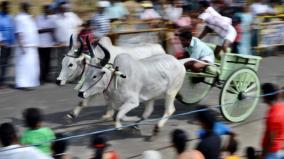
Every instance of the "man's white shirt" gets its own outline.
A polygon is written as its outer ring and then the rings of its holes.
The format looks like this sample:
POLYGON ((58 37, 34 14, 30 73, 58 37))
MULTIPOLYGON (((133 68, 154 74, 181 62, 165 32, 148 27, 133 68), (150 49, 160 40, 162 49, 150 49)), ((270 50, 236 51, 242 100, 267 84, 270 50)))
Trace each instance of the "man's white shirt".
POLYGON ((220 36, 224 39, 229 32, 231 26, 232 28, 232 22, 231 18, 225 17, 219 14, 216 10, 211 7, 208 7, 203 13, 199 15, 199 18, 203 20, 206 24, 207 26, 213 30, 220 36))
POLYGON ((16 33, 19 33, 20 35, 21 42, 24 47, 37 47, 39 44, 39 38, 38 29, 36 24, 35 21, 32 16, 25 13, 20 13, 15 17, 16 33))
POLYGON ((58 14, 53 16, 56 30, 55 34, 58 41, 59 42, 65 44, 67 47, 69 42, 70 36, 73 34, 75 36, 77 35, 77 31, 78 27, 82 25, 82 21, 75 13, 71 12, 66 12, 63 14, 58 14))
MULTIPOLYGON (((55 28, 55 25, 53 20, 51 16, 49 15, 45 16, 47 15, 40 15, 36 17, 36 23, 39 30, 42 29, 46 29, 55 28)), ((39 46, 42 47, 50 47, 54 45, 54 43, 55 43, 51 32, 47 32, 45 33, 40 33, 39 36, 40 42, 39 46)))
POLYGON ((23 147, 19 145, 10 145, 12 146, 5 147, 0 149, 0 159, 53 159, 53 158, 41 152, 37 149, 33 147, 23 147))

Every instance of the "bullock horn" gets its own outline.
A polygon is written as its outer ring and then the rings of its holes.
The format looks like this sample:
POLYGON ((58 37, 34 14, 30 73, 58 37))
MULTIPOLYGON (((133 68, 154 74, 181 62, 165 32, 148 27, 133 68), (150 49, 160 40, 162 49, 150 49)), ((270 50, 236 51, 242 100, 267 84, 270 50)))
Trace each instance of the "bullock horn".
POLYGON ((70 51, 73 47, 73 33, 70 37, 69 48, 70 51))
POLYGON ((104 66, 109 62, 110 58, 110 52, 104 47, 100 44, 98 42, 98 45, 103 51, 105 55, 105 56, 102 60, 100 64, 102 65, 100 66, 104 66))
POLYGON ((82 53, 83 51, 84 46, 83 41, 81 37, 79 37, 78 40, 80 44, 80 46, 77 52, 75 52, 75 56, 79 57, 82 53))
POLYGON ((94 51, 89 39, 89 36, 87 36, 86 41, 88 48, 90 52, 90 55, 93 59, 94 55, 94 51))

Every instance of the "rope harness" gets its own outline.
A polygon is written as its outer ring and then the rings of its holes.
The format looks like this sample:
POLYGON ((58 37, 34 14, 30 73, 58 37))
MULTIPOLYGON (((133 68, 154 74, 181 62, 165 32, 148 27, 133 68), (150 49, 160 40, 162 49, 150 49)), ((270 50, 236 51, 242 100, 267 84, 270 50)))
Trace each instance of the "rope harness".
MULTIPOLYGON (((105 65, 107 66, 101 67, 103 66, 98 66, 90 64, 86 64, 92 67, 94 67, 100 69, 105 68, 111 71, 111 77, 108 83, 106 88, 103 91, 104 94, 108 89, 109 88, 111 83, 113 80, 114 78, 115 80, 115 89, 117 89, 117 81, 116 76, 120 76, 121 78, 125 78, 127 77, 120 72, 118 67, 115 68, 115 70, 112 66, 112 64, 108 63, 110 64, 105 65)), ((87 89, 85 91, 89 90, 90 89, 94 86, 103 78, 104 74, 101 74, 100 78, 93 84, 87 89)), ((83 78, 83 80, 82 83, 84 80, 83 78)))

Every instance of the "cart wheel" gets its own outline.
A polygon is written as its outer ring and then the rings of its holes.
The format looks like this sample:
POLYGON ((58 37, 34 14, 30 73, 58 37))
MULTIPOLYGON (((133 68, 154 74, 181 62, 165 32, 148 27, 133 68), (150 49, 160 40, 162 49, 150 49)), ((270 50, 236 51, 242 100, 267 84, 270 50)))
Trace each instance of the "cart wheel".
POLYGON ((243 68, 239 69, 230 75, 225 83, 220 95, 220 105, 222 105, 220 108, 224 118, 232 122, 240 122, 248 118, 252 113, 256 107, 258 103, 259 98, 258 97, 260 94, 260 82, 258 77, 255 71, 251 69, 246 67, 247 68, 243 68))
POLYGON ((177 96, 177 100, 185 104, 194 104, 199 102, 204 98, 206 97, 214 83, 215 79, 216 78, 210 77, 190 77, 190 74, 186 74, 182 87, 179 91, 178 95, 177 96))

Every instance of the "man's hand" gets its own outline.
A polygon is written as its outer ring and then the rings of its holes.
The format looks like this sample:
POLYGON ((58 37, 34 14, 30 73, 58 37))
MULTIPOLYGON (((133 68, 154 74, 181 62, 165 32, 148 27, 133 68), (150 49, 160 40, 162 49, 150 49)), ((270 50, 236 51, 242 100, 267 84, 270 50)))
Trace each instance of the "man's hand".
POLYGON ((184 64, 184 65, 187 69, 191 69, 193 65, 195 62, 196 61, 189 61, 184 64))
POLYGON ((200 61, 192 60, 194 61, 189 61, 184 64, 184 67, 185 65, 186 69, 189 69, 193 72, 202 72, 207 65, 208 67, 208 63, 205 61, 200 61))

